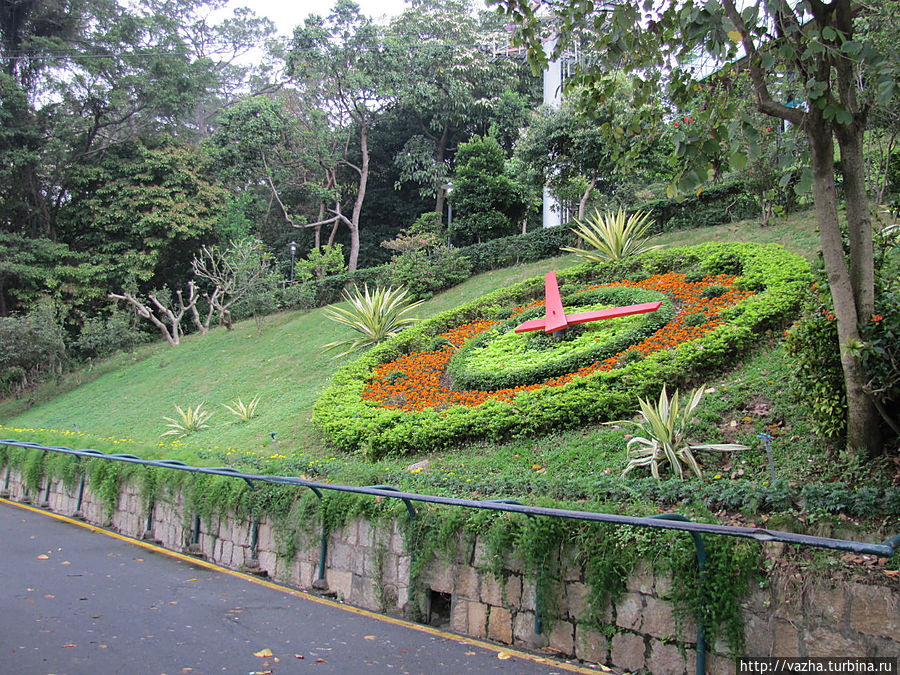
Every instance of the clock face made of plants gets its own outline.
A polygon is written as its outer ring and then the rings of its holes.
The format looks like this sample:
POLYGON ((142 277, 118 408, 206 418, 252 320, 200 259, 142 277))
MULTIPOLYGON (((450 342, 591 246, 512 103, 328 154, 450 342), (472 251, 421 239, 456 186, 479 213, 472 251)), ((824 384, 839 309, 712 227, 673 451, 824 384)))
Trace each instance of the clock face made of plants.
POLYGON ((339 370, 316 404, 313 419, 335 446, 372 455, 431 451, 471 439, 498 440, 505 437, 621 418, 632 414, 639 396, 657 395, 665 383, 672 389, 699 383, 733 362, 762 335, 792 317, 811 281, 808 262, 776 245, 707 244, 650 253, 613 265, 585 265, 503 289, 422 322, 339 370))

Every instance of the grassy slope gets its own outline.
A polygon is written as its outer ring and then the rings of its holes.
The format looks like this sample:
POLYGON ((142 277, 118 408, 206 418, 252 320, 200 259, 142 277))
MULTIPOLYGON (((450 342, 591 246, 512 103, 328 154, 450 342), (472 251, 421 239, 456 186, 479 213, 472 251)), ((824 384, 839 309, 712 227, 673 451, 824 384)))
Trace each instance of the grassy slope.
MULTIPOLYGON (((243 322, 231 333, 219 328, 204 337, 191 335, 176 349, 158 343, 139 349, 136 357, 121 356, 89 373, 72 374, 60 387, 47 386, 37 396, 37 403, 28 409, 22 400, 0 404, 0 424, 15 428, 78 429, 88 436, 67 441, 70 445, 102 447, 97 437, 125 438, 138 442, 127 450, 139 454, 172 454, 171 446, 155 449, 165 425, 162 416, 174 416, 174 407, 202 403, 215 412, 210 429, 186 438, 180 445, 188 452, 205 448, 236 448, 242 453, 268 455, 274 450, 269 434, 276 431, 280 452, 316 462, 329 462, 329 452, 310 424, 312 405, 329 375, 340 363, 323 354, 323 346, 350 331, 325 319, 321 309, 305 313, 287 313, 268 318, 259 337, 252 322, 243 322), (246 424, 235 424, 221 405, 240 397, 246 402, 261 394, 260 416, 246 424)), ((512 441, 487 453, 479 446, 461 448, 450 456, 434 456, 430 476, 416 477, 436 485, 488 481, 501 484, 503 475, 514 491, 519 472, 548 472, 561 478, 569 475, 583 477, 620 470, 624 463, 621 436, 608 431, 587 429, 536 439, 512 441)), ((752 221, 662 236, 660 244, 677 245, 713 240, 775 241, 810 258, 815 254, 817 238, 811 213, 802 213, 764 230, 752 221)), ((494 289, 573 264, 576 258, 566 256, 479 275, 420 306, 420 316, 432 315, 494 289)), ((750 387, 771 389, 772 398, 784 391, 784 371, 768 380, 771 362, 782 362, 777 346, 749 357, 750 387)), ((709 420, 743 413, 741 399, 753 390, 724 397, 709 420)), ((370 470, 351 458, 336 459, 344 472, 368 474, 370 470)), ((379 470, 397 471, 414 459, 401 458, 379 464, 379 470)), ((738 429, 751 437, 765 420, 760 416, 756 426, 738 429)), ((806 462, 807 451, 793 450, 795 464, 806 462)), ((746 469, 764 470, 755 454, 746 469)), ((0 428, 0 436, 22 435, 0 428)), ((710 432, 715 432, 714 421, 708 421, 710 432)), ((360 475, 359 481, 375 477, 360 475)))

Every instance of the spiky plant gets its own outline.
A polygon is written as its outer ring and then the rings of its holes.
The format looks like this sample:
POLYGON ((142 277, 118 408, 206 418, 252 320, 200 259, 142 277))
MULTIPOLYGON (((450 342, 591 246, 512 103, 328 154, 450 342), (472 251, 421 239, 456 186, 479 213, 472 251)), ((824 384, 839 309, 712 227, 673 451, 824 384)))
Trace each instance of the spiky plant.
POLYGON ((257 394, 248 404, 244 404, 240 398, 232 402, 232 405, 222 404, 224 408, 237 418, 239 422, 247 422, 256 416, 258 405, 261 397, 257 394))
POLYGON ((179 419, 167 417, 163 417, 168 423, 169 430, 161 434, 161 436, 167 436, 172 435, 180 437, 209 427, 207 423, 213 414, 203 409, 203 403, 199 403, 195 408, 188 406, 186 410, 182 410, 179 406, 175 406, 179 419))
POLYGON ((688 445, 684 443, 684 438, 692 413, 699 404, 703 394, 703 386, 693 390, 688 394, 686 406, 681 407, 677 389, 670 399, 664 385, 657 403, 639 398, 641 422, 623 420, 605 423, 630 426, 644 435, 631 438, 627 444, 627 454, 630 459, 623 473, 623 477, 637 467, 649 466, 653 478, 660 479, 659 465, 668 462, 677 477, 684 477, 684 465, 700 478, 703 474, 691 450, 721 450, 726 451, 746 449, 746 446, 735 444, 712 444, 688 445))
POLYGON ((339 358, 356 351, 376 345, 398 333, 403 329, 415 323, 418 319, 406 316, 411 310, 420 305, 422 301, 412 301, 407 298, 408 294, 407 289, 377 288, 371 293, 366 284, 362 293, 356 286, 351 292, 345 290, 342 294, 345 300, 350 303, 350 310, 335 306, 328 307, 325 311, 327 318, 350 327, 362 336, 326 344, 326 349, 331 350, 347 348, 333 358, 339 358))
POLYGON ((653 221, 649 212, 637 212, 629 216, 621 208, 617 213, 608 212, 601 214, 597 209, 589 219, 577 222, 572 231, 590 247, 585 249, 568 247, 561 249, 574 253, 578 256, 592 262, 607 262, 639 254, 662 247, 648 243, 652 238, 646 234, 653 221))

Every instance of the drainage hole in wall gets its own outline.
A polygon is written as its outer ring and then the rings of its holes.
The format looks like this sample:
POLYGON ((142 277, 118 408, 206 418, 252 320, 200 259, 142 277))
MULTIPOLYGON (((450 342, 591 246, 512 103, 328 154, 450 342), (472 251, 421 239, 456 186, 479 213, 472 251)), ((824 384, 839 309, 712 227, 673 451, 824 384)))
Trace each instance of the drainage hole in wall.
POLYGON ((451 613, 451 594, 429 590, 428 624, 435 627, 441 628, 449 626, 451 613))

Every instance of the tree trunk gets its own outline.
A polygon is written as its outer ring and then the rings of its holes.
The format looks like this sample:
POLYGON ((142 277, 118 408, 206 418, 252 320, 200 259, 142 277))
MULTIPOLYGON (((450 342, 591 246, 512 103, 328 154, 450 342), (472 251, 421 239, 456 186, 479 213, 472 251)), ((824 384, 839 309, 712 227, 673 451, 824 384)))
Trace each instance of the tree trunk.
POLYGON ((856 357, 849 347, 852 342, 859 342, 858 320, 859 316, 851 275, 847 268, 843 249, 834 181, 834 143, 831 128, 817 108, 811 106, 806 122, 806 130, 810 144, 814 199, 826 272, 836 314, 841 362, 845 383, 848 409, 847 426, 847 447, 852 451, 861 450, 871 457, 881 451, 878 414, 871 399, 864 390, 865 380, 856 357))
MULTIPOLYGON (((449 135, 450 123, 445 121, 445 123, 442 135, 437 144, 434 158, 437 165, 443 164, 449 135)), ((443 214, 446 197, 446 187, 442 185, 437 187, 437 193, 435 211, 439 215, 441 224, 443 222, 443 214)))
POLYGON ((586 205, 595 186, 597 181, 597 177, 596 175, 592 177, 587 189, 584 192, 579 202, 577 219, 580 221, 584 219, 584 213, 586 209, 586 205))
POLYGON ((354 272, 357 268, 360 244, 359 235, 359 218, 365 195, 369 169, 368 130, 368 122, 365 118, 360 123, 360 141, 361 159, 359 187, 354 204, 349 228, 351 239, 351 246, 348 263, 348 272, 354 272))

